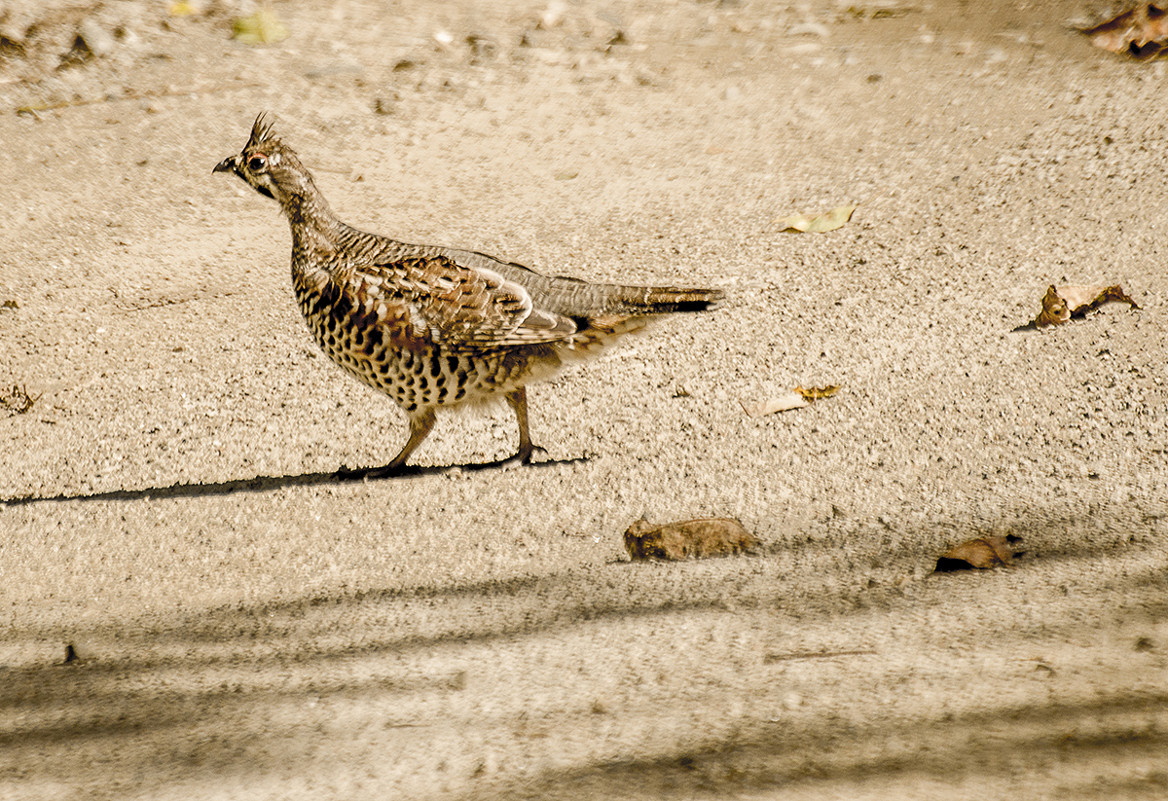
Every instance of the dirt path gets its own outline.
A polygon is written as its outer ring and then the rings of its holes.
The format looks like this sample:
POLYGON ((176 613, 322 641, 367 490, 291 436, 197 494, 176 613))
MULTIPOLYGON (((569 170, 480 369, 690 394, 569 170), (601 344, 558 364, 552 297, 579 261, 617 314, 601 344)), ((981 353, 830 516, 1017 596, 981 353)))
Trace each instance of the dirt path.
MULTIPOLYGON (((151 3, 47 3, 38 38, 0 49, 0 390, 18 386, 39 399, 27 413, 0 412, 0 644, 0 797, 5 799, 1022 798, 1158 798, 1168 791, 1168 394, 1164 64, 1133 64, 1095 50, 1067 26, 1086 4, 812 3, 795 10, 760 1, 528 4, 277 2, 288 39, 254 48, 229 39, 233 2, 181 19, 151 3), (530 389, 533 434, 555 463, 511 471, 445 471, 354 485, 329 479, 337 467, 383 464, 405 439, 401 413, 318 356, 290 296, 287 230, 273 203, 210 168, 240 148, 258 111, 270 110, 346 221, 404 239, 469 247, 579 278, 724 286, 730 301, 714 314, 668 321, 596 362, 530 389), (733 515, 765 543, 761 555, 676 564, 628 564, 620 534, 642 514, 654 521, 733 515), (1019 334, 1050 283, 1122 283, 1143 309, 1114 306, 1064 328, 1019 334), (936 556, 970 536, 1018 533, 1028 554, 1011 570, 933 577, 936 556), (800 411, 751 419, 740 407, 796 385, 841 384, 840 394, 800 411), (828 235, 780 234, 776 218, 858 203, 851 223, 828 235), (87 19, 103 55, 56 69, 87 19), (68 642, 83 660, 60 666, 68 642)), ((494 459, 514 448, 514 423, 503 408, 443 417, 416 460, 439 466, 494 459)))

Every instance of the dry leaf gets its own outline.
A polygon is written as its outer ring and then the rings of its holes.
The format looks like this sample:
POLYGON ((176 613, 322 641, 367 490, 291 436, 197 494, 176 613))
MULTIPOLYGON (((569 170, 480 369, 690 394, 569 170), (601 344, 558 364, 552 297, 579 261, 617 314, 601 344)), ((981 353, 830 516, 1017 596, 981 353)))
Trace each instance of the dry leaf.
POLYGON ((1021 541, 1021 537, 1012 534, 1004 537, 996 536, 977 538, 958 545, 941 556, 936 563, 935 572, 948 572, 972 569, 987 569, 999 566, 1011 566, 1015 557, 1021 556, 1023 552, 1015 550, 1012 546, 1021 541))
POLYGON ((1046 292, 1042 302, 1042 310, 1030 325, 1037 328, 1065 323, 1073 317, 1079 318, 1102 305, 1109 302, 1121 302, 1129 304, 1131 308, 1140 309, 1139 305, 1125 293, 1119 285, 1071 285, 1058 287, 1051 285, 1046 292))
POLYGON ((801 396, 809 402, 830 397, 837 393, 839 389, 839 385, 829 385, 821 387, 815 387, 805 388, 801 386, 797 386, 793 391, 801 396))
POLYGON ((676 522, 654 527, 643 519, 632 524, 624 535, 625 546, 633 560, 657 559, 676 560, 729 555, 756 550, 760 541, 744 529, 739 521, 726 518, 714 518, 676 522))
POLYGON ((1155 5, 1148 3, 1138 5, 1099 25, 1078 30, 1090 37, 1095 46, 1117 53, 1126 53, 1138 59, 1148 59, 1159 55, 1168 45, 1168 10, 1163 10, 1155 5))
POLYGON ((790 390, 779 396, 749 405, 740 402, 745 413, 752 417, 759 417, 771 414, 805 407, 809 405, 809 401, 805 397, 795 390, 790 390))
POLYGON ((758 417, 805 407, 815 400, 832 396, 840 389, 838 385, 806 388, 798 386, 778 396, 753 404, 740 403, 745 413, 752 417, 758 417))
POLYGON ((273 43, 282 40, 288 36, 288 30, 281 22, 273 10, 261 8, 248 17, 237 18, 233 24, 233 37, 246 44, 253 45, 273 43))
POLYGON ((828 212, 817 215, 799 214, 780 219, 776 221, 781 227, 781 231, 807 232, 820 233, 836 230, 849 221, 857 206, 851 205, 838 207, 828 212))
POLYGON ((0 407, 8 411, 11 415, 24 414, 30 411, 42 395, 31 395, 23 385, 13 384, 10 390, 0 389, 0 407))

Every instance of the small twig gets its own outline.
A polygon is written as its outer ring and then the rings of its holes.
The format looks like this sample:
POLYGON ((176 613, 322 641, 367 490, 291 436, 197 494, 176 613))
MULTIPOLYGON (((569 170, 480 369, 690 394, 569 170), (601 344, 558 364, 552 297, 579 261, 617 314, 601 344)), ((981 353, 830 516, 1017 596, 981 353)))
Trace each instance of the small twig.
POLYGON ((779 654, 767 654, 764 658, 764 663, 771 663, 783 661, 792 661, 796 660, 830 658, 848 656, 873 655, 877 652, 873 650, 847 650, 845 651, 794 652, 779 654))

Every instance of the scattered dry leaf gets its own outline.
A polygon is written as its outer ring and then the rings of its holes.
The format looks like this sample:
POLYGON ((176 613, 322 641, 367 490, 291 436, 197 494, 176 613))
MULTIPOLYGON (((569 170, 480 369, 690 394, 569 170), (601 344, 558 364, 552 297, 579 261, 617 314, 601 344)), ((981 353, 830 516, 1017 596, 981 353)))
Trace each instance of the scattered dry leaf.
POLYGON ((838 207, 828 212, 817 215, 796 214, 776 221, 781 227, 781 231, 805 232, 822 233, 838 229, 848 222, 857 207, 856 205, 838 207))
POLYGON ((967 541, 955 547, 944 554, 937 561, 935 572, 948 572, 972 569, 987 569, 999 566, 1011 566, 1015 557, 1022 555, 1023 551, 1018 551, 1012 546, 1021 541, 1021 537, 1011 534, 1004 537, 999 536, 983 537, 967 541))
POLYGON ((1099 25, 1089 28, 1080 28, 1081 32, 1090 37, 1095 46, 1117 53, 1126 53, 1138 59, 1150 59, 1162 53, 1168 46, 1168 11, 1150 3, 1142 3, 1099 25))
POLYGON ((740 402, 745 413, 753 418, 780 412, 806 407, 813 401, 834 395, 839 389, 838 385, 806 388, 798 386, 779 395, 757 403, 751 404, 740 402))
POLYGON ((284 40, 288 35, 288 30, 279 19, 275 12, 267 8, 260 8, 252 15, 235 19, 233 26, 233 37, 248 45, 268 44, 284 40))
POLYGON ((815 387, 805 388, 801 386, 797 386, 793 391, 797 393, 809 402, 830 397, 837 393, 839 389, 839 385, 829 385, 821 387, 815 387))
POLYGON ((676 560, 729 555, 756 550, 760 541, 744 529, 739 521, 726 518, 713 518, 677 522, 654 526, 642 519, 632 524, 624 535, 625 546, 633 560, 657 559, 676 560))
POLYGON ((1058 287, 1051 285, 1046 292, 1042 302, 1042 310, 1030 325, 1037 328, 1065 323, 1073 317, 1078 318, 1106 303, 1113 302, 1121 302, 1129 304, 1131 308, 1140 309, 1139 305, 1125 293, 1119 285, 1071 285, 1058 287))
POLYGON ((33 396, 29 394, 25 386, 15 384, 9 389, 0 389, 0 406, 13 414, 23 414, 29 412, 42 395, 33 396))

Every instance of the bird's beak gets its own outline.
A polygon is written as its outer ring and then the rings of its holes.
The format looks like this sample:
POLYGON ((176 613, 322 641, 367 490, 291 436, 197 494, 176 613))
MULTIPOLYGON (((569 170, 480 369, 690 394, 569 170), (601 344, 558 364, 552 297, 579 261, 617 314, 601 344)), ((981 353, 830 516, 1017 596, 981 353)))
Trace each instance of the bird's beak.
POLYGON ((234 155, 223 160, 213 168, 213 173, 224 172, 237 172, 239 161, 239 155, 234 155))

